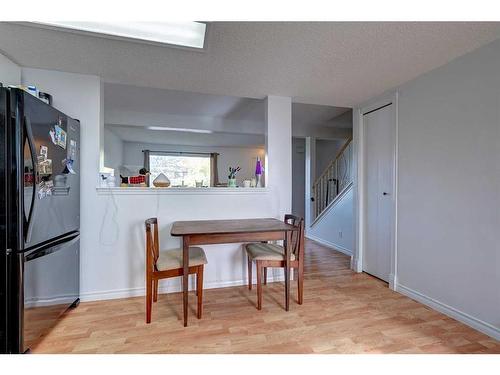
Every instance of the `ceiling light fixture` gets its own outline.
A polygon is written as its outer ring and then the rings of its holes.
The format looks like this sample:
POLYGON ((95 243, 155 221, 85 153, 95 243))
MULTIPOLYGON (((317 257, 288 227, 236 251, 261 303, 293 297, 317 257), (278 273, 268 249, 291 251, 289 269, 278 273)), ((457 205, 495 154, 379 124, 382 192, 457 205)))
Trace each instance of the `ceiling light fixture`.
POLYGON ((156 126, 148 126, 147 129, 152 130, 170 131, 187 132, 196 133, 200 133, 209 134, 214 132, 211 130, 201 129, 181 128, 166 127, 156 126))
POLYGON ((50 28, 65 29, 69 31, 96 34, 99 36, 107 36, 157 43, 200 49, 204 49, 204 44, 207 24, 200 22, 90 22, 68 21, 59 21, 55 22, 35 22, 39 25, 46 26, 50 28))

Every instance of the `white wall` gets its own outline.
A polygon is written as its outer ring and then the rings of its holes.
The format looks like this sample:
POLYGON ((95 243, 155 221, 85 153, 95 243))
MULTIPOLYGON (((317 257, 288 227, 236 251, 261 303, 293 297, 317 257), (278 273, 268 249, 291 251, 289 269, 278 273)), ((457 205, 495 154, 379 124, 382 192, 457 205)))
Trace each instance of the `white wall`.
POLYGON ((316 179, 324 172, 326 168, 334 158, 335 158, 342 147, 345 144, 346 140, 332 140, 316 139, 316 179))
POLYGON ((142 150, 148 149, 158 151, 204 152, 208 153, 213 152, 219 153, 218 160, 219 182, 227 182, 228 172, 229 167, 241 166, 241 168, 236 177, 238 185, 241 185, 244 179, 250 179, 255 176, 255 170, 257 155, 264 161, 265 159, 265 152, 264 148, 239 147, 213 147, 191 146, 166 145, 158 144, 148 144, 128 142, 123 142, 123 165, 142 166, 144 159, 142 150))
POLYGON ((278 204, 280 208, 279 217, 284 217, 284 215, 291 212, 292 206, 292 134, 291 97, 269 96, 265 100, 266 116, 266 167, 267 185, 277 192, 278 204))
POLYGON ((120 168, 123 164, 123 141, 116 135, 108 129, 104 128, 104 145, 103 149, 104 157, 104 166, 115 170, 116 181, 119 185, 119 179, 118 179, 120 168))
MULTIPOLYGON (((146 194, 135 192, 122 194, 108 191, 104 193, 97 190, 101 137, 101 86, 99 77, 34 69, 23 69, 23 84, 32 83, 53 95, 55 107, 81 121, 81 299, 88 300, 144 295, 144 219, 153 216, 160 217, 160 238, 163 248, 179 247, 180 239, 169 236, 172 221, 179 220, 258 217, 278 217, 284 209, 280 204, 279 194, 287 188, 291 190, 290 185, 254 192, 189 192, 178 193, 150 191, 146 194)), ((204 246, 209 262, 205 272, 205 288, 245 284, 246 268, 244 254, 240 244, 204 246)), ((179 290, 180 280, 168 281, 168 290, 179 290)), ((270 276, 281 277, 281 273, 277 271, 270 276)), ((161 289, 166 290, 167 284, 162 282, 161 289)))
POLYGON ((305 225, 306 231, 311 224, 314 218, 314 203, 311 199, 313 198, 313 194, 312 187, 314 183, 315 179, 316 163, 316 139, 312 137, 306 137, 305 142, 305 210, 305 225))
MULTIPOLYGON (((294 137, 306 138, 307 137, 313 137, 327 139, 346 140, 350 138, 352 134, 352 109, 328 121, 321 120, 319 123, 311 123, 307 115, 301 114, 299 119, 294 115, 292 119, 292 133, 294 137)), ((292 106, 297 105, 303 106, 303 104, 293 103, 292 106)))
POLYGON ((21 82, 21 68, 7 57, 0 53, 0 82, 3 86, 14 85, 19 85, 21 82))
MULTIPOLYGON (((352 109, 351 109, 338 116, 327 122, 328 127, 329 126, 333 126, 342 128, 347 130, 350 132, 352 131, 353 117, 353 113, 352 109)), ((348 138, 349 137, 353 134, 348 134, 348 138)))
POLYGON ((305 218, 305 146, 305 138, 296 138, 294 137, 292 141, 292 212, 295 215, 305 218))
POLYGON ((500 162, 500 40, 456 60, 401 87, 399 101, 399 174, 398 225, 398 276, 399 284, 452 307, 497 328, 500 338, 500 162))
MULTIPOLYGON (((144 290, 144 219, 155 216, 159 218, 161 248, 175 248, 180 246, 180 239, 170 236, 170 229, 174 220, 203 220, 257 217, 276 217, 277 208, 273 193, 266 192, 258 193, 226 193, 176 192, 171 194, 152 191, 148 194, 129 194, 109 193, 98 196, 98 205, 94 211, 96 222, 93 231, 95 235, 94 245, 97 249, 92 251, 92 268, 84 269, 85 284, 81 294, 84 299, 98 299, 142 295, 144 290)), ((205 271, 205 288, 220 287, 245 284, 246 274, 246 257, 242 246, 237 244, 202 246, 207 254, 208 262, 205 271)), ((180 291, 180 278, 163 282, 161 287, 174 291, 180 291)), ((272 277, 282 275, 276 271, 272 277)))
POLYGON ((351 186, 338 199, 322 216, 312 227, 306 227, 306 236, 311 239, 315 240, 327 246, 332 247, 348 255, 353 255, 354 249, 354 240, 353 201, 353 190, 351 186))
POLYGON ((399 90, 398 168, 397 273, 396 289, 495 337, 500 340, 500 115, 500 41, 497 40, 401 86, 399 90))

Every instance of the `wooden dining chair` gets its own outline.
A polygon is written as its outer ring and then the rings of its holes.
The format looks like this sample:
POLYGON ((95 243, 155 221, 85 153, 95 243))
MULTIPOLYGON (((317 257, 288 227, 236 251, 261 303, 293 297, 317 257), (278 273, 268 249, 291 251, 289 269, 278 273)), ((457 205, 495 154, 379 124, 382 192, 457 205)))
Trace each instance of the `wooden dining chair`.
MULTIPOLYGON (((146 233, 146 323, 151 323, 152 303, 157 302, 158 294, 158 282, 160 279, 176 277, 183 275, 182 259, 182 249, 159 250, 158 222, 157 218, 150 218, 145 221, 146 233)), ((189 247, 189 265, 188 274, 196 274, 197 314, 197 318, 201 320, 202 314, 203 280, 204 266, 207 262, 206 256, 202 248, 196 247, 189 247)))
MULTIPOLYGON (((267 284, 267 268, 285 268, 285 251, 283 246, 264 242, 261 243, 250 243, 245 245, 248 259, 248 289, 252 290, 252 265, 254 260, 256 262, 257 280, 257 309, 261 311, 262 305, 262 276, 264 276, 264 284, 267 284)), ((290 268, 297 271, 296 275, 298 284, 298 303, 303 304, 303 289, 304 267, 304 219, 290 214, 285 215, 284 222, 294 226, 298 229, 292 232, 290 247, 290 268)))

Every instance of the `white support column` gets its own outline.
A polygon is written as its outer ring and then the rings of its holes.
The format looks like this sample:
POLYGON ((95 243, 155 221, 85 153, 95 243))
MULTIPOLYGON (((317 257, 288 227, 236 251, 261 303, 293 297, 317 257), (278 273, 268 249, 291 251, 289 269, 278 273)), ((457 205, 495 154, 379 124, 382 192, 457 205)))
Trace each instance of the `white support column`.
MULTIPOLYGON (((99 138, 99 171, 102 171, 104 167, 104 112, 104 84, 105 83, 101 82, 100 87, 100 116, 99 121, 100 119, 99 138)), ((119 175, 119 170, 118 173, 119 175)))
POLYGON ((353 165, 352 169, 353 173, 354 209, 353 215, 355 228, 355 246, 351 260, 351 269, 357 272, 362 272, 362 254, 362 250, 364 246, 364 200, 363 198, 365 194, 364 187, 364 146, 363 142, 364 136, 364 130, 361 124, 361 108, 353 108, 353 147, 352 151, 353 159, 353 165))
POLYGON ((283 219, 284 214, 291 213, 292 205, 292 132, 291 101, 291 97, 268 96, 265 103, 266 111, 266 155, 265 166, 266 184, 273 192, 277 205, 279 218, 283 219))
POLYGON ((316 165, 316 138, 312 137, 306 137, 305 144, 305 228, 306 234, 308 229, 311 225, 313 220, 313 212, 314 204, 311 200, 312 196, 312 189, 316 176, 315 177, 316 165))

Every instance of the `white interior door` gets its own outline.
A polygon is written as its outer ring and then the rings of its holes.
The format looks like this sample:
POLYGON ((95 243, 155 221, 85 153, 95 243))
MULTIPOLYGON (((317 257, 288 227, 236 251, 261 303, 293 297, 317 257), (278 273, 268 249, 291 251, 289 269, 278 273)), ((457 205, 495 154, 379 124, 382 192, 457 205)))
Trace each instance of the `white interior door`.
POLYGON ((368 273, 388 282, 391 271, 391 256, 393 249, 394 205, 394 161, 395 128, 394 105, 390 104, 363 115, 365 134, 366 154, 366 243, 363 258, 363 270, 368 273))

